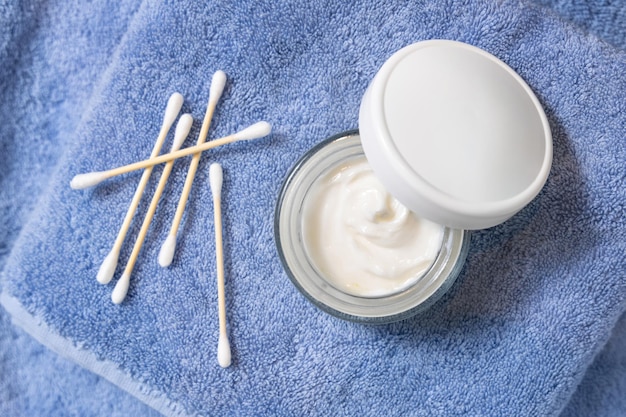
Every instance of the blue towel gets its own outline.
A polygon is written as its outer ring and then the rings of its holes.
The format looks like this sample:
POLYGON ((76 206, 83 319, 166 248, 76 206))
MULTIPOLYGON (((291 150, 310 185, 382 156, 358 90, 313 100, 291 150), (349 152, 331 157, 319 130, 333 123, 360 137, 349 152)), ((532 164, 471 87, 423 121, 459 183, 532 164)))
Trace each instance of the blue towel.
POLYGON ((96 417, 100 416, 123 417, 131 415, 144 416, 156 416, 160 414, 99 376, 76 365, 73 362, 51 352, 43 346, 33 341, 31 337, 23 331, 11 325, 8 315, 0 308, 0 415, 8 417, 31 416, 65 416, 96 417))
MULTIPOLYGON (((56 3, 26 2, 0 5, 1 118, 0 231, 1 302, 4 308, 0 330, 1 411, 8 415, 116 415, 152 413, 123 390, 164 415, 623 415, 626 411, 626 357, 625 197, 626 56, 619 38, 624 19, 617 4, 591 25, 578 29, 581 4, 552 3, 554 14, 530 3, 477 1, 403 3, 366 0, 358 2, 240 2, 234 5, 124 1, 114 11, 105 1, 56 3), (544 190, 530 206, 501 226, 475 233, 465 268, 450 292, 427 312, 404 322, 374 327, 343 322, 317 310, 291 285, 280 265, 273 243, 273 209, 281 182, 291 165, 308 149, 331 134, 357 127, 358 103, 368 83, 389 54, 412 42, 434 38, 456 39, 481 47, 511 65, 535 91, 548 114, 555 141, 553 170, 544 190), (77 173, 110 168, 147 157, 158 132, 165 102, 174 90, 185 94, 185 110, 197 119, 187 144, 194 142, 204 111, 212 72, 222 68, 230 78, 208 135, 215 139, 262 119, 273 123, 274 133, 266 139, 230 145, 203 155, 182 226, 173 266, 162 270, 155 260, 170 225, 189 161, 177 161, 134 272, 127 300, 118 307, 109 302, 112 285, 98 285, 94 276, 112 244, 141 174, 127 174, 85 191, 69 190, 69 180, 77 173), (228 316, 234 364, 225 370, 216 365, 217 313, 211 193, 208 186, 208 165, 217 160, 224 166, 224 214, 228 316), (51 351, 42 348, 9 324, 7 315, 51 351), (60 387, 44 389, 56 376, 60 387), (121 388, 94 377, 83 366, 121 388), (52 350, 81 366, 71 365, 52 350), (77 386, 75 399, 66 393, 77 386), (37 379, 41 369, 51 375, 37 379)), ((127 259, 150 200, 144 197, 123 248, 116 278, 127 259)), ((145 196, 153 193, 160 169, 156 169, 145 196)))

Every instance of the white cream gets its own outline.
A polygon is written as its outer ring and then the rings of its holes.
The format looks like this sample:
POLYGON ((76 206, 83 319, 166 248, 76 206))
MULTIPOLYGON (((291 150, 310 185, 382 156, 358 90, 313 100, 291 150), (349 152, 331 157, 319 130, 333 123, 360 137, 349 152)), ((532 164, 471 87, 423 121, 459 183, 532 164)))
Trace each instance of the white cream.
POLYGON ((442 226, 418 217, 390 195, 376 178, 365 158, 361 157, 347 161, 316 181, 304 202, 302 221, 303 239, 307 252, 317 268, 333 286, 349 294, 364 297, 376 297, 388 295, 403 290, 418 280, 432 265, 441 248, 444 230, 442 226))

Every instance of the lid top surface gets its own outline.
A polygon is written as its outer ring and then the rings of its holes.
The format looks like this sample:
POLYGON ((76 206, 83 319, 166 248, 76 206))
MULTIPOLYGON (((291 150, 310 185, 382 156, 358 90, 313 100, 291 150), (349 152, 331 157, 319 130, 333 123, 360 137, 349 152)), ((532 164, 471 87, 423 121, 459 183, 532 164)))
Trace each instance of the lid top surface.
MULTIPOLYGON (((457 213, 459 219, 451 223, 464 224, 464 216, 487 218, 491 216, 500 223, 505 213, 516 212, 532 200, 544 184, 551 165, 552 143, 548 122, 538 101, 526 83, 508 66, 488 53, 470 45, 451 41, 425 41, 402 48, 386 62, 373 81, 368 105, 372 106, 376 127, 375 139, 365 132, 363 140, 375 140, 383 143, 363 148, 374 148, 377 153, 383 150, 386 165, 392 173, 379 163, 372 166, 387 187, 400 193, 413 193, 435 205, 457 213), (406 186, 389 182, 405 182, 406 186)), ((410 203, 414 196, 393 195, 416 212, 421 211, 410 203)), ((381 162, 381 155, 372 159, 381 162)))

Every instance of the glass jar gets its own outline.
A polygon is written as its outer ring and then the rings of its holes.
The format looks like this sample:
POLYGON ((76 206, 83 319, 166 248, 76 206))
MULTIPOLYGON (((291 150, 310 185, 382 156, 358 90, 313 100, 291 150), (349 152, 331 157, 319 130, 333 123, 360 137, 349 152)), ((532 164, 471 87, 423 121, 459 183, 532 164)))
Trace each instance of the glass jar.
MULTIPOLYGON (((384 323, 407 318, 430 306, 451 286, 461 269, 467 253, 469 241, 468 230, 484 229, 500 224, 524 208, 540 192, 548 177, 552 161, 552 138, 548 121, 539 101, 525 81, 510 67, 491 54, 472 45, 448 40, 428 40, 409 45, 394 53, 381 67, 364 93, 359 112, 359 130, 331 137, 309 151, 291 171, 282 188, 275 214, 275 236, 279 254, 289 277, 305 296, 323 310, 343 319, 371 323, 384 323), (305 203, 315 186, 323 183, 321 179, 353 158, 365 158, 384 191, 417 216, 441 226, 443 233, 441 247, 429 269, 401 289, 383 296, 367 297, 347 293, 318 267, 306 245, 305 203)), ((350 285, 358 280, 351 277, 350 285)), ((363 255, 364 262, 371 260, 363 255)))
POLYGON ((358 131, 350 131, 332 137, 317 145, 304 155, 291 171, 283 185, 278 200, 275 216, 275 240, 280 258, 290 279, 303 295, 315 305, 324 311, 342 319, 366 323, 386 323, 401 320, 412 316, 429 307, 451 287, 462 268, 469 246, 469 232, 444 226, 442 244, 434 261, 424 273, 408 287, 388 295, 373 297, 362 297, 342 291, 317 266, 305 244, 303 208, 308 194, 325 175, 347 161, 360 158, 364 156, 358 131))

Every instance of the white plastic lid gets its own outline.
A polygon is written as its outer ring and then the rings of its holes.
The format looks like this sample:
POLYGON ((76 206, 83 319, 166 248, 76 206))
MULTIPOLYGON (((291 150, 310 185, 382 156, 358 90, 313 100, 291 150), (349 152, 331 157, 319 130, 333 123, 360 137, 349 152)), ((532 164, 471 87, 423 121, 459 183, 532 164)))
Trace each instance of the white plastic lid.
POLYGON ((414 212, 430 220, 453 228, 482 229, 502 223, 527 205, 540 191, 548 177, 552 160, 552 138, 548 122, 540 103, 526 83, 508 66, 492 55, 478 48, 459 42, 443 40, 431 40, 410 45, 395 53, 379 70, 364 95, 360 108, 359 127, 364 152, 377 177, 394 197, 414 212))

